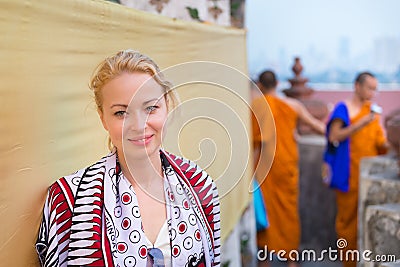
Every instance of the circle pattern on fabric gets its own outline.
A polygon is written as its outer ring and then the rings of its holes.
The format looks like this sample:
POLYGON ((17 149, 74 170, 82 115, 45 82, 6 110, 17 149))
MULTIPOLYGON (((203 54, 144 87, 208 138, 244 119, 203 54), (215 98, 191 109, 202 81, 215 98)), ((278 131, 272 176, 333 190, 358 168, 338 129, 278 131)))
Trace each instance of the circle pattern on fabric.
POLYGON ((178 233, 180 234, 184 234, 186 232, 187 228, 187 224, 183 221, 179 223, 178 226, 178 233))
POLYGON ((142 258, 146 258, 147 256, 147 247, 144 245, 142 245, 139 249, 139 250, 138 252, 140 257, 142 258))
POLYGON ((174 219, 178 219, 180 216, 180 212, 181 214, 179 207, 175 206, 174 209, 173 214, 174 212, 174 219))
POLYGON ((72 180, 72 184, 76 186, 79 186, 81 179, 80 177, 74 177, 72 180))
POLYGON ((172 248, 172 256, 174 257, 178 257, 181 251, 180 247, 178 245, 174 245, 172 248))
POLYGON ((128 205, 130 202, 131 204, 132 198, 131 196, 130 193, 126 192, 122 194, 121 197, 121 202, 126 205, 128 205))
POLYGON ((190 214, 188 220, 189 218, 189 223, 194 226, 195 224, 196 226, 197 221, 196 216, 194 214, 190 214))
POLYGON ((122 221, 121 226, 123 230, 127 230, 131 225, 131 220, 127 217, 125 217, 122 221))
POLYGON ((188 203, 187 199, 185 199, 182 201, 182 205, 184 209, 188 210, 190 208, 189 205, 189 201, 188 203))
POLYGON ((197 229, 194 234, 195 239, 198 241, 202 240, 201 239, 201 234, 199 230, 197 229))
POLYGON ((132 215, 136 218, 140 218, 140 211, 138 206, 134 206, 132 209, 132 215))
POLYGON ((134 243, 138 243, 140 240, 140 236, 141 238, 140 232, 136 230, 135 230, 131 232, 129 237, 131 242, 134 243))
POLYGON ((132 256, 129 256, 125 258, 124 263, 125 267, 132 267, 136 266, 136 258, 132 256))
POLYGON ((116 218, 120 218, 122 214, 122 210, 121 206, 116 206, 114 209, 114 214, 116 218))
MULTIPOLYGON (((190 202, 193 198, 189 185, 181 183, 173 170, 170 177, 164 175, 164 192, 166 197, 167 221, 171 250, 172 264, 182 266, 194 264, 199 262, 190 260, 190 255, 198 255, 204 250, 202 240, 203 229, 198 227, 205 227, 200 220, 201 216, 195 208, 197 204, 190 202)), ((113 175, 119 179, 112 180, 111 186, 115 185, 117 194, 113 195, 112 203, 110 207, 112 220, 109 228, 115 228, 115 238, 111 229, 106 235, 114 237, 114 242, 113 260, 121 266, 136 266, 140 267, 145 264, 149 254, 149 249, 143 228, 143 224, 137 197, 132 186, 122 174, 117 176, 113 175), (117 238, 117 228, 120 232, 117 238)))
POLYGON ((183 245, 186 250, 190 250, 193 246, 193 241, 192 237, 189 236, 185 238, 183 244, 183 245))
POLYGON ((179 184, 177 184, 176 187, 176 192, 180 195, 182 195, 184 192, 182 186, 179 184))
POLYGON ((117 249, 119 253, 125 253, 127 251, 127 247, 128 248, 126 243, 124 242, 121 242, 117 243, 117 249))

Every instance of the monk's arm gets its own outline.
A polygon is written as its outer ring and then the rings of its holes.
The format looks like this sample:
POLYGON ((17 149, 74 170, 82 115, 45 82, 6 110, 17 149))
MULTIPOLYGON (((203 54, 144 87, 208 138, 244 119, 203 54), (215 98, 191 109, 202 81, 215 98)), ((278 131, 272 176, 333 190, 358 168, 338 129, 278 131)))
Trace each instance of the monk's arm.
POLYGON ((374 121, 376 132, 375 136, 376 140, 376 145, 378 152, 378 154, 386 154, 390 148, 390 144, 388 142, 386 138, 383 130, 381 125, 380 124, 378 119, 375 121, 374 121))
POLYGON ((295 105, 297 105, 297 109, 299 118, 314 130, 321 134, 325 134, 325 132, 326 128, 324 123, 322 121, 318 120, 311 115, 304 105, 299 102, 295 105))
POLYGON ((346 127, 343 127, 343 121, 339 119, 335 119, 331 122, 329 135, 328 138, 330 142, 339 142, 343 141, 348 138, 353 134, 371 122, 375 119, 375 115, 376 114, 372 113, 363 117, 356 122, 346 127))

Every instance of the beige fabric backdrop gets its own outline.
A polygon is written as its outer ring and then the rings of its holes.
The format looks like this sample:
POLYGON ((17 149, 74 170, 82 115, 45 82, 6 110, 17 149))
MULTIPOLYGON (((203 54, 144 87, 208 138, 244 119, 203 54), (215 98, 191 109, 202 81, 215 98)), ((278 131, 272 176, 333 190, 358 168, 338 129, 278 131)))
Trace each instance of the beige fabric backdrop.
MULTIPOLYGON (((87 85, 93 69, 101 59, 121 49, 133 48, 151 56, 163 68, 194 60, 213 61, 225 64, 246 74, 245 32, 241 30, 175 20, 134 10, 108 2, 83 0, 58 0, 24 1, 4 0, 0 2, 0 71, 1 75, 0 90, 0 151, 1 155, 0 198, 0 261, 2 266, 37 266, 34 246, 43 203, 47 187, 56 179, 94 162, 107 152, 106 135, 99 120, 87 85)), ((183 83, 182 76, 189 81, 195 73, 202 76, 195 79, 227 82, 221 87, 210 84, 181 85, 178 89, 183 101, 181 115, 172 123, 165 146, 174 152, 197 160, 215 178, 222 195, 222 234, 225 238, 239 218, 249 200, 248 187, 251 168, 246 163, 249 156, 249 143, 245 134, 249 129, 249 115, 246 103, 249 97, 247 80, 235 70, 217 64, 217 69, 200 67, 173 70, 171 75, 178 84, 183 83), (194 71, 181 74, 186 69, 194 71), (191 115, 198 119, 190 120, 191 115), (186 102, 192 99, 198 102, 186 102), (229 90, 223 86, 230 86, 229 90)))

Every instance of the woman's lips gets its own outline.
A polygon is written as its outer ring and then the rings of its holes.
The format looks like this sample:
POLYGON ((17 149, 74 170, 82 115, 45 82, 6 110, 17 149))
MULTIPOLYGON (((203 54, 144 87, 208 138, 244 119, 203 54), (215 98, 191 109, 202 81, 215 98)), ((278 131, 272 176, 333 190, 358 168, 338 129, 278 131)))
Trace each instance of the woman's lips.
POLYGON ((150 135, 147 135, 143 137, 128 138, 128 142, 129 141, 134 144, 140 146, 145 146, 150 143, 154 135, 154 134, 150 135))

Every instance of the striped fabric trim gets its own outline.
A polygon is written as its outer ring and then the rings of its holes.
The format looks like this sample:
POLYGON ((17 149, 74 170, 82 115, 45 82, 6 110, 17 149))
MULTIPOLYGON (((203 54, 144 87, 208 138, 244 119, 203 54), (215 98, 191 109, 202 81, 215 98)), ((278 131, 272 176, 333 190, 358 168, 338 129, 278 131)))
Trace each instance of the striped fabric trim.
POLYGON ((71 191, 68 185, 62 177, 57 184, 56 182, 49 188, 47 200, 45 204, 45 210, 49 210, 49 213, 44 213, 42 222, 40 226, 36 248, 42 266, 56 266, 63 265, 67 260, 71 221, 72 214, 71 209, 73 199, 68 201, 65 197, 65 194, 69 195, 71 191))
POLYGON ((213 266, 220 266, 220 211, 218 191, 216 185, 204 170, 191 161, 164 151, 162 151, 176 172, 179 173, 182 178, 186 178, 198 199, 202 208, 204 215, 208 224, 207 229, 211 238, 213 257, 213 266))
POLYGON ((75 198, 75 203, 72 218, 71 232, 68 256, 68 266, 105 266, 102 250, 101 233, 103 197, 103 180, 105 172, 105 160, 103 159, 87 169, 80 182, 75 198))

